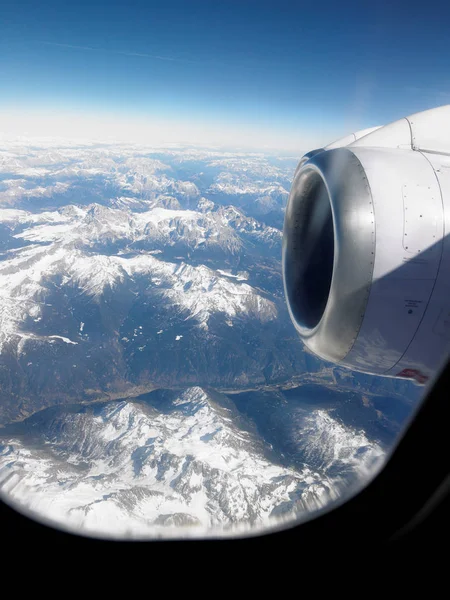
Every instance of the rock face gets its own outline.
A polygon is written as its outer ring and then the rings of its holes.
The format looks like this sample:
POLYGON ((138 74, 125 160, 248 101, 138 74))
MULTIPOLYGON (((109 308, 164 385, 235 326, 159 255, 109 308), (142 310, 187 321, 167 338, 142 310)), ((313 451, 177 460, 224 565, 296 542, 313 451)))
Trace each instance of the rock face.
POLYGON ((69 141, 10 139, 0 144, 0 428, 2 489, 27 506, 91 532, 140 535, 183 530, 206 533, 212 527, 256 526, 321 506, 380 458, 411 406, 417 393, 412 384, 352 374, 325 364, 305 352, 290 323, 283 296, 280 259, 284 208, 297 159, 189 148, 152 148, 128 145, 80 144, 69 141), (355 430, 353 411, 334 413, 333 403, 322 406, 324 397, 338 389, 347 391, 358 405, 361 427, 355 430), (310 385, 314 385, 314 402, 296 408, 283 389, 296 388, 306 398, 310 385), (386 410, 386 397, 403 407, 398 413, 386 410))

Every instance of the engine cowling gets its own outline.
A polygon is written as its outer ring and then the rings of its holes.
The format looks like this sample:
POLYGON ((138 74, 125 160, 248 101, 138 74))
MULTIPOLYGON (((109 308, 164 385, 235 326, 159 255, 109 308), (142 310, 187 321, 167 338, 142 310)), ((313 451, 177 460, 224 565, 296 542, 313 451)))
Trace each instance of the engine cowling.
POLYGON ((355 134, 304 156, 296 170, 286 210, 283 240, 283 275, 287 305, 294 325, 306 346, 320 357, 358 371, 411 378, 423 383, 434 373, 448 353, 450 345, 450 175, 450 105, 408 117, 381 128, 355 134))

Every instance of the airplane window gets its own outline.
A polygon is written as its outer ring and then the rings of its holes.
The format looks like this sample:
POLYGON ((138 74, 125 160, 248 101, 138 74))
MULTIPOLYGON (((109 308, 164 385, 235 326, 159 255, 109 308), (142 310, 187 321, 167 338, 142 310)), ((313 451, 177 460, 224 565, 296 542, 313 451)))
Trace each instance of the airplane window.
POLYGON ((2 94, 0 100, 0 494, 4 502, 47 523, 90 536, 145 539, 246 535, 294 525, 360 490, 382 467, 448 353, 450 338, 450 147, 450 103, 448 39, 442 12, 424 15, 412 6, 324 1, 319 6, 298 2, 148 2, 108 3, 98 0, 66 6, 47 0, 42 3, 7 3, 0 33, 2 94), (424 43, 410 47, 419 34, 424 43))

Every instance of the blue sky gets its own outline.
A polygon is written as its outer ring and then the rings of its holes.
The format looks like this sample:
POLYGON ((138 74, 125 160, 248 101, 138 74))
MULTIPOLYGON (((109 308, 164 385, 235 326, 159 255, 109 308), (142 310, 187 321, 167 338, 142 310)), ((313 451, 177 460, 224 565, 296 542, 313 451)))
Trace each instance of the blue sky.
POLYGON ((304 148, 313 143, 320 143, 354 129, 380 124, 426 108, 450 102, 450 5, 444 2, 419 3, 412 2, 297 1, 185 1, 72 2, 16 2, 3 2, 0 29, 0 112, 38 119, 40 112, 70 119, 70 114, 120 123, 159 123, 162 129, 184 126, 183 137, 200 130, 214 142, 236 140, 236 145, 248 143, 304 148))

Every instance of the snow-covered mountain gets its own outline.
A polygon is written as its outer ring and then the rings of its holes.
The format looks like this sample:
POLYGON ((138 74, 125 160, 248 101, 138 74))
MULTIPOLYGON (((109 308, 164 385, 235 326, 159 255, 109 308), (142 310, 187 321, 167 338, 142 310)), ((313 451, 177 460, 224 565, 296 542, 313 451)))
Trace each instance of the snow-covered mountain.
MULTIPOLYGON (((261 225, 231 207, 208 212, 155 207, 142 213, 96 205, 84 207, 72 205, 54 211, 32 212, 13 209, 0 210, 0 217, 7 231, 3 242, 10 247, 2 253, 0 265, 0 363, 7 371, 3 389, 6 397, 0 406, 3 421, 25 415, 56 401, 78 401, 89 388, 94 399, 120 395, 131 386, 133 395, 161 385, 186 384, 232 384, 233 380, 263 380, 253 357, 253 346, 242 339, 252 330, 257 331, 256 339, 269 334, 274 338, 284 321, 278 322, 281 299, 258 285, 262 273, 273 269, 250 262, 251 251, 259 242, 273 253, 281 232, 261 225), (221 363, 233 355, 240 342, 238 366, 221 370, 221 363), (240 268, 232 265, 240 258, 239 251, 249 245, 248 239, 254 240, 240 268), (213 350, 208 363, 202 359, 208 342, 213 350), (171 360, 158 361, 165 349, 173 355, 171 360), (251 271, 256 272, 255 283, 250 285, 251 271), (223 328, 234 331, 232 335, 222 333, 223 328), (194 365, 186 353, 194 355, 194 365)), ((263 359, 263 369, 271 359, 268 347, 263 359)), ((298 358, 302 356, 301 346, 295 341, 298 358)))
POLYGON ((169 524, 197 534, 213 528, 256 527, 321 507, 380 459, 412 403, 400 402, 412 392, 412 384, 357 376, 323 363, 304 350, 290 322, 283 297, 280 258, 284 208, 297 159, 202 148, 158 147, 51 139, 0 138, 0 487, 24 505, 86 531, 105 534, 170 535, 169 524), (357 403, 359 425, 356 429, 354 412, 337 412, 338 389, 352 393, 357 403), (388 396, 402 405, 396 414, 385 409, 388 396), (298 390, 300 405, 287 398, 288 389, 298 390), (302 404, 314 385, 314 402, 302 404), (326 395, 334 394, 331 404, 321 405, 326 395))
POLYGON ((85 532, 106 535, 150 536, 169 535, 168 527, 176 526, 173 535, 186 536, 216 534, 221 531, 239 531, 277 524, 287 516, 301 516, 307 511, 314 511, 338 497, 343 485, 338 476, 329 474, 337 460, 351 468, 353 477, 378 464, 384 453, 380 446, 339 423, 323 410, 312 411, 302 429, 298 430, 304 456, 319 452, 324 461, 322 470, 314 470, 306 464, 299 468, 282 467, 277 460, 276 450, 262 439, 251 422, 241 417, 232 402, 222 395, 197 388, 190 388, 182 392, 155 392, 137 402, 125 401, 62 410, 49 409, 5 430, 0 441, 0 484, 11 499, 47 518, 85 532), (358 461, 357 452, 365 456, 358 461))
MULTIPOLYGON (((177 151, 125 146, 56 144, 54 140, 35 141, 12 140, 0 149, 2 176, 0 191, 0 374, 4 400, 0 405, 0 422, 24 416, 53 403, 113 397, 141 393, 162 385, 228 385, 266 381, 262 373, 272 360, 273 349, 260 338, 285 338, 286 316, 280 288, 279 259, 282 231, 247 215, 242 209, 217 203, 202 194, 210 188, 212 174, 224 168, 213 161, 226 157, 215 151, 177 151), (255 331, 255 344, 245 338, 255 331)), ((269 167, 264 178, 287 178, 260 154, 245 163, 246 177, 251 166, 261 179, 262 165, 269 167)), ((285 355, 270 369, 274 377, 290 378, 292 360, 285 355)), ((301 363, 303 354, 297 339, 288 349, 301 363)), ((236 154, 234 170, 242 157, 236 154)))

